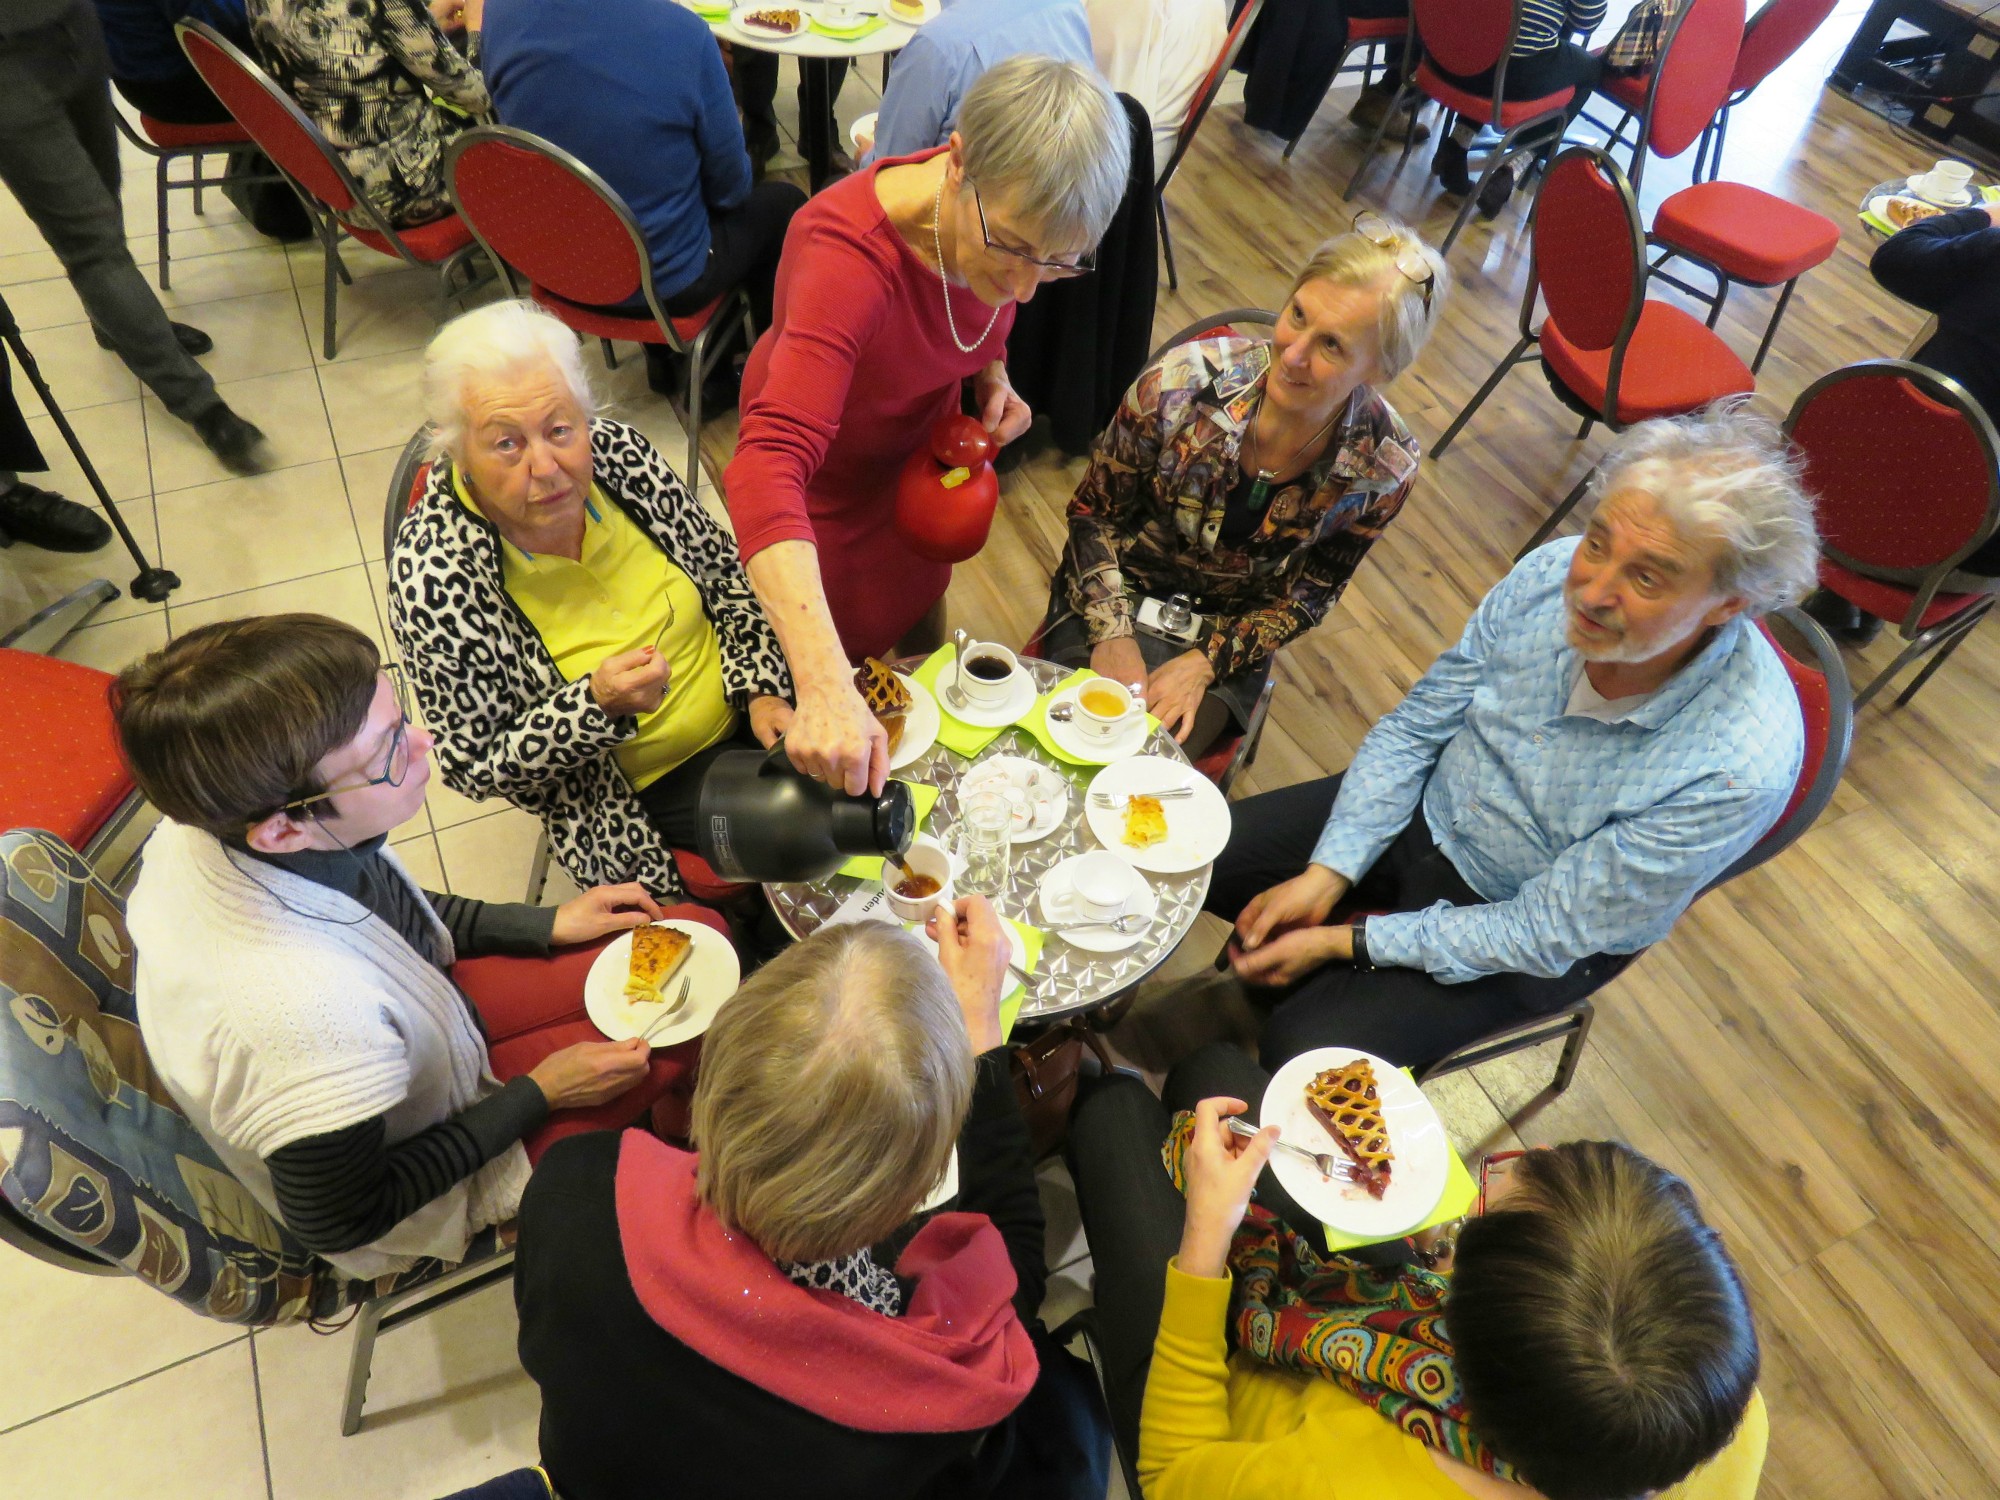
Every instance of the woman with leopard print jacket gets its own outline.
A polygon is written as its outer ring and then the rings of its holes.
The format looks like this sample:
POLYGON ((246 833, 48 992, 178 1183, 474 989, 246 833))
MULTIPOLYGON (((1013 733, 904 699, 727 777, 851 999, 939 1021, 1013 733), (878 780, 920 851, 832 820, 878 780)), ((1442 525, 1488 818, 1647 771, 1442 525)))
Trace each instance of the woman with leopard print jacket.
POLYGON ((663 900, 682 891, 670 849, 693 849, 699 784, 713 758, 733 746, 773 744, 791 720, 790 680, 779 645, 750 587, 732 542, 642 434, 595 412, 575 334, 525 302, 481 307, 446 326, 426 352, 425 388, 438 454, 422 493, 398 526, 390 555, 390 622, 426 722, 437 736, 436 760, 447 786, 477 801, 500 795, 542 818, 556 858, 582 886, 638 880, 663 900))

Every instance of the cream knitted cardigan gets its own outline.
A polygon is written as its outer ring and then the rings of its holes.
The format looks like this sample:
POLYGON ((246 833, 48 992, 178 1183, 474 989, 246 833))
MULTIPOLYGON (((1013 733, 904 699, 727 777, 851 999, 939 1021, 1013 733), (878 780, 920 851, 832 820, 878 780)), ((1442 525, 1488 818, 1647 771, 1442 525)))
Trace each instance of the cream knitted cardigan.
MULTIPOLYGON (((308 879, 228 850, 211 834, 168 821, 150 837, 127 917, 137 952, 136 997, 142 1035, 156 1069, 186 1114, 229 1169, 274 1216, 279 1214, 265 1158, 287 1144, 384 1115, 391 1145, 451 1117, 498 1088, 476 1023, 450 979, 362 904, 308 879)), ((530 1170, 519 1143, 370 1245, 325 1257, 349 1276, 372 1277, 400 1271, 421 1255, 459 1260, 474 1232, 514 1216, 530 1170)), ((450 963, 452 939, 432 915, 435 941, 450 963)), ((411 878, 387 848, 382 854, 404 879, 411 878)))

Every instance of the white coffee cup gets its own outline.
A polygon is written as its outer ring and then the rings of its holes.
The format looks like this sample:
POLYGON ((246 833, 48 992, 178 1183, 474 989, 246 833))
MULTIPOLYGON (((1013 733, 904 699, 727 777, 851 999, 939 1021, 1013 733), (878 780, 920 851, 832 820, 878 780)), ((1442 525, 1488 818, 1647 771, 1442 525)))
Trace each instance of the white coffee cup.
POLYGON ((857 14, 851 5, 834 0, 828 0, 818 7, 817 18, 829 26, 843 28, 851 25, 857 20, 857 14))
POLYGON ((1130 689, 1113 679, 1097 677, 1086 680, 1079 689, 1074 700, 1076 707, 1072 722, 1084 739, 1099 743, 1108 743, 1123 734, 1140 708, 1130 689), (1113 700, 1118 705, 1114 712, 1103 711, 1113 700))
POLYGON ((1124 914, 1130 897, 1132 877, 1131 867, 1109 850, 1097 850, 1076 857, 1069 864, 1072 904, 1079 915, 1096 922, 1110 922, 1124 914))
POLYGON ((1958 199, 1967 195, 1973 169, 1968 163, 1947 159, 1937 161, 1931 171, 1920 180, 1919 190, 1923 195, 1936 201, 1946 202, 1958 199))
POLYGON ((907 921, 926 921, 940 904, 949 906, 953 900, 951 861, 949 853, 941 844, 927 836, 918 836, 901 860, 901 870, 892 856, 884 859, 881 879, 889 907, 900 919, 907 921), (905 896, 898 893, 897 884, 905 878, 904 871, 911 875, 930 878, 938 882, 938 889, 920 896, 905 896))
POLYGON ((997 707, 1007 702, 1013 692, 1021 670, 1018 659, 1010 649, 994 643, 972 641, 967 643, 963 670, 953 678, 972 702, 989 707, 997 707), (981 669, 991 671, 997 666, 1006 669, 997 676, 981 676, 981 669))

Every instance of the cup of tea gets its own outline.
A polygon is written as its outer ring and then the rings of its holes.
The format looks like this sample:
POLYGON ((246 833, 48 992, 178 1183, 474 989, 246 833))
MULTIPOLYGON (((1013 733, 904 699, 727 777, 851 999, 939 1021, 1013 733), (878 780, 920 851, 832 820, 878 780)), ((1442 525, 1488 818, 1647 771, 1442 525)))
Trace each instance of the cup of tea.
POLYGON ((884 859, 881 879, 890 909, 904 921, 925 921, 941 903, 949 905, 953 899, 951 860, 947 849, 927 836, 919 836, 912 843, 899 866, 893 855, 884 859))
POLYGON ((997 707, 1007 701, 1013 691, 1016 675, 1020 670, 1018 659, 1010 649, 994 643, 971 642, 967 645, 960 686, 970 700, 984 706, 997 707))
POLYGON ((1131 869, 1118 856, 1107 850, 1097 850, 1077 857, 1070 863, 1072 904, 1078 914, 1092 921, 1109 922, 1124 914, 1131 890, 1131 869))
POLYGON ((1096 677, 1085 681, 1078 692, 1073 722, 1082 738, 1099 743, 1107 743, 1116 739, 1126 730, 1140 706, 1127 686, 1108 678, 1096 677))
POLYGON ((837 0, 828 0, 817 8, 817 18, 828 25, 837 28, 847 28, 859 18, 853 6, 837 0))
POLYGON ((1931 170, 1919 181, 1919 191, 1925 196, 1937 202, 1950 202, 1967 196, 1973 169, 1968 163, 1947 159, 1937 161, 1931 170))

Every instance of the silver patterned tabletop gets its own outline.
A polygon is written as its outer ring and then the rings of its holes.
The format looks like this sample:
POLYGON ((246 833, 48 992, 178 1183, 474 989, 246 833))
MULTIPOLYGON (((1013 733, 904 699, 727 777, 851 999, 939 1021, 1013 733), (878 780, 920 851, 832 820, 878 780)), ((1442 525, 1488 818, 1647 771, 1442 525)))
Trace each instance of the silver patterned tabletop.
MULTIPOLYGON (((1140 982, 1174 951, 1197 917, 1210 885, 1212 865, 1170 876, 1141 872, 1160 900, 1155 920, 1133 947, 1111 954, 1088 953, 1049 933, 1020 1012, 1021 1021, 1046 1021, 1102 1005, 1140 982)), ((1034 896, 1043 874, 1065 857, 1102 847, 1084 818, 1086 788, 1101 766, 1072 765, 1054 758, 1028 731, 1015 726, 1003 731, 973 758, 935 744, 917 760, 894 773, 897 779, 937 786, 941 795, 924 826, 932 834, 950 833, 957 821, 959 780, 973 766, 995 755, 1021 755, 1061 771, 1071 786, 1070 805, 1058 829, 1036 842, 1015 845, 1011 860, 1009 885, 995 903, 1003 915, 1040 929, 1034 896)), ((819 882, 769 885, 764 889, 776 915, 795 939, 810 935, 868 882, 837 874, 819 882)), ((1041 694, 1052 690, 1072 669, 1023 656, 1041 694)), ((1180 745, 1165 730, 1154 730, 1141 750, 1188 764, 1180 745)), ((921 657, 896 663, 906 672, 923 663, 921 657)))

